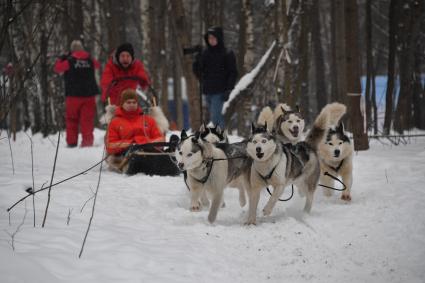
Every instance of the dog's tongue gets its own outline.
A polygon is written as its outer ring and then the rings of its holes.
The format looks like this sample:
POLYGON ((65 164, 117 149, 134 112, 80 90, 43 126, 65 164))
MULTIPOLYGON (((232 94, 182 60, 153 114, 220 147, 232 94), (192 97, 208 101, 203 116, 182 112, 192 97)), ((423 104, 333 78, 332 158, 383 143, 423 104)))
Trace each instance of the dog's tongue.
POLYGON ((299 131, 300 130, 292 130, 290 131, 291 133, 294 137, 298 137, 299 131))

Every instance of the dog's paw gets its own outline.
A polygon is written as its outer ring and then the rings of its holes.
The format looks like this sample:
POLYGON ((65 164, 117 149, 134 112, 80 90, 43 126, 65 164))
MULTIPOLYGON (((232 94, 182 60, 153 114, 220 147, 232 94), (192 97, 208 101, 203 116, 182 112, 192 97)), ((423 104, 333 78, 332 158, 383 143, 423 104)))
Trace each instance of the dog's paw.
POLYGON ((274 205, 272 202, 268 202, 264 208, 263 209, 263 215, 265 216, 269 216, 272 212, 274 205))
POLYGON ((267 207, 266 206, 263 210, 263 215, 265 216, 269 216, 271 214, 272 210, 271 208, 267 207))
POLYGON ((245 221, 244 225, 256 225, 256 219, 248 218, 246 222, 245 221))
POLYGON ((201 205, 198 201, 198 203, 192 204, 190 208, 190 211, 194 212, 198 212, 201 211, 201 205))
POLYGON ((341 199, 347 201, 351 201, 351 198, 350 194, 345 194, 343 193, 341 197, 341 199))

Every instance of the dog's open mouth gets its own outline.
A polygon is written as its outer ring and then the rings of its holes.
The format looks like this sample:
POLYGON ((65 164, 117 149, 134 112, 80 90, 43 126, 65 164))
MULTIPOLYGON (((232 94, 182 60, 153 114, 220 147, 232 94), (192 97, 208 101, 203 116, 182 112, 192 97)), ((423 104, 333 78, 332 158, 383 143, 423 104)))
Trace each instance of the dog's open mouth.
POLYGON ((297 128, 295 129, 289 130, 292 135, 292 136, 297 137, 298 137, 299 133, 299 129, 297 128))
POLYGON ((264 155, 265 154, 261 152, 257 152, 256 155, 260 160, 264 155))

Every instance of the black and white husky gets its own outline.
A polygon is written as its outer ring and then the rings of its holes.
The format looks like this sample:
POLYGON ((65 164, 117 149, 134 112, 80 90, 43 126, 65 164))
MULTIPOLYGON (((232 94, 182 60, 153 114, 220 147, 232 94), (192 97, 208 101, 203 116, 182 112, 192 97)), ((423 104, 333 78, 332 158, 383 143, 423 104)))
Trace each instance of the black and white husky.
MULTIPOLYGON (((354 150, 353 145, 350 141, 349 137, 345 134, 343 124, 341 123, 335 128, 330 128, 327 133, 326 138, 318 147, 318 152, 321 170, 320 183, 327 186, 334 187, 334 180, 329 177, 324 175, 325 171, 335 176, 340 176, 346 188, 342 193, 341 199, 348 201, 351 201, 351 190, 353 178, 353 156, 354 150)), ((324 188, 325 195, 330 196, 334 191, 324 188)))
POLYGON ((257 125, 267 125, 269 132, 275 131, 276 136, 279 140, 285 144, 288 143, 295 144, 305 139, 304 138, 305 121, 298 107, 293 111, 287 104, 281 103, 276 106, 274 111, 268 106, 262 109, 257 120, 257 125))
POLYGON ((223 129, 220 128, 220 126, 208 126, 204 124, 202 124, 199 131, 199 135, 202 140, 207 141, 211 143, 228 143, 228 141, 227 132, 223 129))
POLYGON ((272 195, 263 210, 264 215, 270 215, 279 197, 282 195, 284 188, 290 184, 296 185, 300 191, 301 195, 306 196, 306 200, 304 211, 310 212, 314 194, 320 175, 320 168, 319 159, 317 155, 317 147, 322 140, 326 131, 331 125, 335 125, 345 113, 346 109, 344 105, 337 103, 333 103, 324 107, 316 119, 305 141, 296 145, 296 150, 297 154, 295 154, 292 145, 285 145, 264 127, 257 128, 253 125, 252 130, 252 134, 247 143, 247 151, 253 160, 250 177, 250 186, 248 191, 249 201, 249 205, 248 218, 245 224, 256 224, 256 213, 261 190, 269 185, 273 186, 274 190, 272 195))
MULTIPOLYGON (((199 131, 199 137, 203 140, 215 144, 216 147, 224 151, 225 154, 228 161, 228 186, 233 187, 239 190, 239 202, 241 207, 244 207, 246 203, 245 191, 249 181, 249 172, 252 160, 247 154, 246 149, 246 141, 238 142, 229 144, 226 130, 221 129, 219 126, 211 127, 204 125, 202 125, 199 131)), ((202 195, 201 200, 201 204, 209 204, 202 195)))
POLYGON ((240 191, 239 199, 242 206, 245 204, 245 187, 249 181, 249 175, 246 170, 250 169, 250 162, 245 150, 245 146, 233 146, 226 143, 211 143, 200 138, 200 133, 188 137, 184 129, 181 134, 181 141, 177 147, 175 156, 180 170, 185 170, 187 175, 187 185, 189 186, 191 194, 191 211, 200 211, 204 195, 211 201, 208 218, 211 223, 215 221, 218 211, 223 202, 223 191, 226 186, 236 182, 236 186, 240 191), (229 158, 230 155, 238 158, 229 158))

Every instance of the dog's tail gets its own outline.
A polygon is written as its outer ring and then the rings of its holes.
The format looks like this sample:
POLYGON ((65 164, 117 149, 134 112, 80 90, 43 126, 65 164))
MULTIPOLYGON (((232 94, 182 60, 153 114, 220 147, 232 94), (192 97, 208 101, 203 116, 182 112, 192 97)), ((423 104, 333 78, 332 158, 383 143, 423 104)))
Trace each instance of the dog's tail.
POLYGON ((325 133, 328 128, 337 124, 342 117, 346 112, 346 106, 340 103, 335 102, 327 105, 322 109, 320 113, 317 117, 305 141, 308 144, 315 150, 317 150, 317 147, 323 138, 325 133))
POLYGON ((274 114, 274 120, 276 120, 282 115, 284 111, 287 112, 288 112, 292 111, 291 107, 285 103, 280 103, 275 107, 274 114))
POLYGON ((155 120, 160 131, 163 133, 167 132, 169 129, 169 123, 161 108, 158 106, 154 106, 150 108, 150 114, 155 120))
POLYGON ((113 118, 114 118, 115 114, 116 106, 114 105, 107 105, 105 108, 105 113, 101 116, 99 120, 102 125, 108 125, 113 118))
POLYGON ((265 125, 267 122, 267 128, 269 132, 271 132, 273 128, 274 120, 274 115, 272 109, 268 106, 266 107, 264 107, 260 113, 259 116, 257 120, 257 124, 260 125, 265 125))

